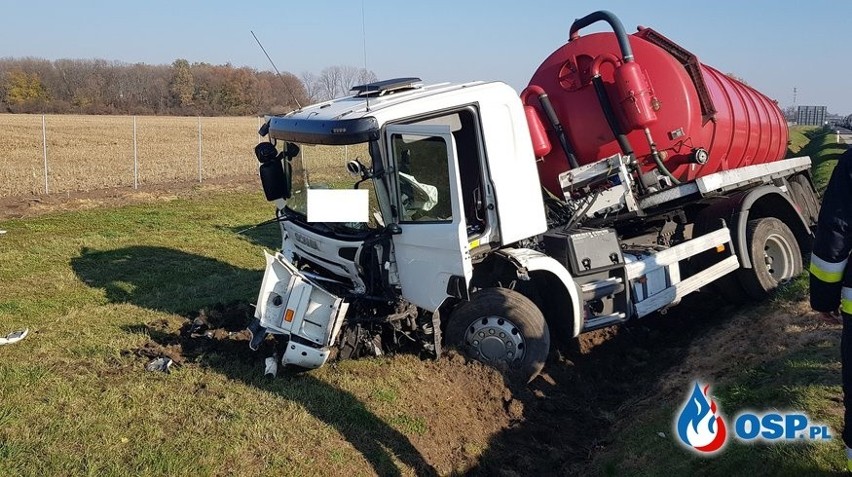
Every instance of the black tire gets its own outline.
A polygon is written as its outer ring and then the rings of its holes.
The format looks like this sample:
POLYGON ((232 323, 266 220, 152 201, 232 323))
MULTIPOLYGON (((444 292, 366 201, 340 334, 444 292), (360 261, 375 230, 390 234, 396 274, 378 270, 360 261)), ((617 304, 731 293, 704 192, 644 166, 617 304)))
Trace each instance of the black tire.
POLYGON ((812 212, 809 208, 805 198, 805 192, 800 183, 791 180, 789 183, 789 193, 794 203, 798 208, 801 214, 805 219, 810 220, 812 212))
POLYGON ((445 332, 445 341, 448 346, 454 346, 470 357, 500 370, 510 379, 526 383, 532 381, 542 370, 550 350, 550 333, 542 313, 530 299, 513 290, 501 288, 486 288, 474 294, 470 301, 461 305, 450 315, 445 332), (523 351, 522 357, 518 358, 518 352, 512 349, 523 351))
POLYGON ((776 218, 771 217, 749 220, 746 233, 747 243, 747 249, 752 265, 752 269, 739 269, 738 274, 743 287, 750 297, 761 300, 771 295, 777 287, 795 278, 801 274, 803 269, 801 251, 794 235, 788 226, 776 218))
POLYGON ((819 209, 819 203, 812 186, 806 177, 802 175, 796 175, 790 181, 791 191, 797 203, 800 207, 802 212, 811 223, 815 223, 818 217, 819 209))

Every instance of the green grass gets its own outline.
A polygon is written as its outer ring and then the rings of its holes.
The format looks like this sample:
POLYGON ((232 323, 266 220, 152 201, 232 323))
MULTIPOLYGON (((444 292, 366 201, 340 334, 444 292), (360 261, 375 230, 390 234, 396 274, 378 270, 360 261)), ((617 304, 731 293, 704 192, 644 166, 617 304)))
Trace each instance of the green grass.
POLYGON ((800 155, 799 153, 808 143, 811 139, 806 135, 815 128, 809 127, 795 126, 797 127, 791 127, 789 131, 789 137, 788 156, 792 157, 800 155))
MULTIPOLYGON (((151 341, 166 345, 176 342, 180 326, 198 310, 218 304, 255 302, 264 264, 261 249, 274 249, 280 240, 274 225, 241 237, 233 232, 270 217, 272 209, 259 193, 214 192, 168 202, 52 214, 35 218, 0 221, 0 278, 0 334, 28 326, 31 335, 17 344, 0 347, 0 475, 400 475, 428 468, 426 455, 442 473, 467 469, 479 456, 465 455, 453 448, 464 432, 438 437, 431 421, 438 409, 447 412, 453 404, 432 396, 433 405, 411 406, 425 395, 452 388, 430 362, 411 356, 344 362, 305 374, 286 373, 273 381, 261 377, 262 359, 249 355, 245 340, 203 350, 170 374, 146 372, 147 358, 134 351, 151 341)), ((470 442, 485 450, 488 432, 499 432, 499 422, 470 442)), ((456 389, 458 400, 480 391, 456 389)), ((477 408, 457 411, 472 421, 477 408)))
POLYGON ((815 130, 811 136, 810 141, 799 151, 797 155, 806 155, 811 157, 812 161, 812 175, 817 191, 821 193, 824 190, 841 154, 849 147, 845 144, 838 144, 835 133, 827 130, 815 130))

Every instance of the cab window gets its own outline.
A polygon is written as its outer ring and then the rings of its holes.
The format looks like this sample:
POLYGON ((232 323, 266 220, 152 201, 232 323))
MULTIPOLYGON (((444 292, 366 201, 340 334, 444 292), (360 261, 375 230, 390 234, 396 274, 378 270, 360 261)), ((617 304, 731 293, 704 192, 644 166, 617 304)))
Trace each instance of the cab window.
POLYGON ((391 138, 394 155, 396 159, 398 202, 401 222, 451 222, 453 218, 450 187, 449 162, 447 153, 448 147, 443 137, 395 134, 391 138))

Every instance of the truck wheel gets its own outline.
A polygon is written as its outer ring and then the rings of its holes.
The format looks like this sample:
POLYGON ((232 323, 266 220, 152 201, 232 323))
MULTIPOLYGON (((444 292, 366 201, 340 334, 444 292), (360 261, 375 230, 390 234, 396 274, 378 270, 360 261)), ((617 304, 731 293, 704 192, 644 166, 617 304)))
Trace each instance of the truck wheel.
POLYGON ((752 264, 752 269, 739 269, 739 277, 744 289, 752 298, 760 300, 766 298, 780 285, 800 275, 803 271, 801 252, 795 237, 789 227, 778 219, 772 217, 749 220, 746 234, 748 251, 752 264))
POLYGON ((513 290, 501 288, 487 288, 476 293, 469 302, 462 304, 450 315, 445 332, 445 340, 448 345, 456 347, 472 358, 497 368, 505 373, 509 378, 528 383, 538 375, 544 365, 550 349, 550 339, 549 330, 542 313, 531 300, 513 290))
POLYGON ((815 193, 810 183, 804 175, 795 175, 790 182, 791 190, 795 200, 802 210, 802 214, 810 221, 816 222, 819 211, 819 204, 815 193))
POLYGON ((810 208, 806 201, 805 192, 801 185, 801 184, 792 180, 789 183, 789 190, 792 197, 793 201, 799 209, 802 216, 804 216, 809 222, 813 216, 810 208))

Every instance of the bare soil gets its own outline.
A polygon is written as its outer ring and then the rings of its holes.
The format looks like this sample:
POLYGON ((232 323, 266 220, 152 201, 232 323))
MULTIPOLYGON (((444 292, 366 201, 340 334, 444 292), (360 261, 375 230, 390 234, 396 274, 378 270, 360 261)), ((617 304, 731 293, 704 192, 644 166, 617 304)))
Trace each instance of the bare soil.
POLYGON ((118 187, 88 191, 67 192, 45 195, 28 195, 0 197, 0 219, 27 218, 34 217, 54 212, 83 210, 104 207, 117 207, 123 205, 169 201, 181 198, 188 198, 204 193, 223 190, 240 191, 249 191, 256 190, 261 195, 260 179, 253 175, 242 175, 205 179, 203 183, 193 182, 182 182, 146 185, 140 185, 137 190, 130 187, 118 187))

